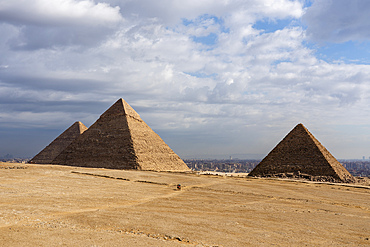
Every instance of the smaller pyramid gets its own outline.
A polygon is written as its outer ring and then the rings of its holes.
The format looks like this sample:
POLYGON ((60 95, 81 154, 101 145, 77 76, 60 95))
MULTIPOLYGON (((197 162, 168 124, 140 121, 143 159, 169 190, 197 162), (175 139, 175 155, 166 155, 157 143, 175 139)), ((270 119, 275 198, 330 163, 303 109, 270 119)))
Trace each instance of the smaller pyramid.
POLYGON ((30 160, 29 163, 46 164, 51 164, 52 161, 68 146, 88 128, 82 123, 78 121, 73 124, 66 130, 61 134, 46 147, 30 160))
POLYGON ((353 182, 355 181, 353 177, 334 157, 302 124, 298 124, 252 171, 248 176, 258 176, 263 177, 292 174, 298 174, 310 178, 311 180, 341 182, 353 182))
POLYGON ((98 120, 85 132, 73 142, 61 153, 53 160, 53 164, 86 167, 118 169, 135 169, 139 170, 172 171, 186 171, 190 170, 177 154, 145 123, 137 112, 125 101, 121 98, 102 114, 98 120))

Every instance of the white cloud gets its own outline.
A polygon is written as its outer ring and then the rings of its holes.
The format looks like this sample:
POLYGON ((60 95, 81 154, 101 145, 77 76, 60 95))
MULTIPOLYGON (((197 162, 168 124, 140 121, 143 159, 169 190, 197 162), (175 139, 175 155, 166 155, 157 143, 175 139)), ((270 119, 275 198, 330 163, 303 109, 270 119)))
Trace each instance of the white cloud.
POLYGON ((235 1, 223 0, 216 1, 210 0, 202 0, 204 1, 194 0, 183 1, 177 0, 164 0, 158 1, 144 0, 126 1, 114 0, 104 1, 121 7, 121 12, 127 19, 138 20, 136 19, 154 18, 167 26, 172 26, 177 24, 183 19, 195 19, 202 15, 225 16, 233 16, 230 20, 233 24, 242 23, 250 23, 257 19, 268 18, 272 19, 279 18, 289 18, 287 17, 299 18, 303 13, 301 1, 279 0, 233 0, 235 1))
POLYGON ((370 10, 370 2, 367 0, 353 0, 349 1, 345 0, 315 0, 310 8, 308 8, 303 18, 307 25, 307 33, 310 38, 316 41, 325 42, 325 41, 339 43, 349 41, 368 41, 370 38, 370 18, 369 14, 370 10))
POLYGON ((23 0, 14 0, 10 1, 4 0, 0 0, 0 20, 17 24, 22 25, 49 26, 72 26, 76 25, 95 26, 100 26, 114 24, 121 20, 122 18, 119 12, 120 8, 118 7, 112 7, 106 3, 99 3, 95 4, 94 1, 88 0, 79 1, 75 0, 53 0, 52 2, 47 0, 35 0, 31 1, 23 0))
MULTIPOLYGON (((280 131, 289 129, 299 122, 308 123, 308 127, 330 129, 331 124, 345 123, 351 125, 368 121, 369 114, 361 114, 370 102, 368 82, 370 78, 369 66, 342 63, 334 64, 327 63, 315 57, 315 52, 305 46, 306 33, 303 28, 292 24, 272 32, 263 32, 253 26, 259 20, 299 19, 304 11, 300 1, 251 0, 247 1, 162 1, 160 5, 155 1, 56 1, 59 6, 53 15, 42 14, 41 7, 33 6, 34 13, 22 17, 24 11, 20 5, 16 8, 4 7, 6 2, 0 2, 0 11, 14 14, 13 19, 3 17, 0 32, 6 34, 0 37, 0 76, 0 114, 15 125, 29 119, 32 126, 47 122, 51 125, 61 127, 69 126, 74 118, 81 120, 88 126, 108 107, 120 97, 128 101, 151 127, 165 134, 171 131, 166 140, 181 154, 193 151, 191 141, 200 142, 193 147, 200 148, 200 143, 215 148, 216 153, 222 150, 220 142, 231 146, 226 149, 241 153, 251 151, 265 154, 274 145, 266 146, 271 138, 278 140, 285 134, 280 131), (217 35, 212 45, 194 40, 194 36, 205 37, 211 33, 217 35), (77 8, 69 16, 66 11, 73 7, 77 8)), ((40 4, 47 2, 33 1, 40 4)))
POLYGON ((119 7, 112 7, 106 3, 95 3, 90 0, 81 1, 71 0, 57 0, 53 1, 41 0, 30 1, 20 0, 8 1, 0 1, 0 21, 18 26, 19 33, 18 36, 14 36, 8 41, 12 48, 17 49, 35 50, 36 49, 62 47, 74 45, 95 45, 105 38, 107 35, 112 33, 119 23, 123 21, 119 7))

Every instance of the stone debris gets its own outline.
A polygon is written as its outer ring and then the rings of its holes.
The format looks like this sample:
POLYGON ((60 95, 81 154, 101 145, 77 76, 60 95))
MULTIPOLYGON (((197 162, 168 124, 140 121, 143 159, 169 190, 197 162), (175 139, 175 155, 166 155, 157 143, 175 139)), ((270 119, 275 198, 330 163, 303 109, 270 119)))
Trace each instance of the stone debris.
POLYGON ((0 166, 0 169, 26 169, 29 167, 23 166, 0 166))
POLYGON ((30 160, 29 163, 46 164, 50 164, 60 153, 87 129, 87 128, 83 123, 78 121, 73 124, 66 130, 54 140, 46 147, 30 160))
POLYGON ((261 177, 302 178, 313 181, 332 182, 355 182, 354 178, 331 154, 302 124, 298 124, 252 171, 248 176, 261 177))
POLYGON ((92 126, 76 139, 52 161, 52 164, 85 167, 120 169, 131 169, 161 171, 188 171, 190 170, 184 162, 180 158, 140 117, 138 113, 125 101, 121 98, 100 116, 100 117, 92 126))

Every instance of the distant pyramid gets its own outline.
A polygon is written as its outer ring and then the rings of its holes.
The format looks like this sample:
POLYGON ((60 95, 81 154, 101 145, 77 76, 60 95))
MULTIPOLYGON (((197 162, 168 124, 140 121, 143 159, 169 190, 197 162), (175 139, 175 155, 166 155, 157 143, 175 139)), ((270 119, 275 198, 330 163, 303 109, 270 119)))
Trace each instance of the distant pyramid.
POLYGON ((62 152, 52 163, 56 164, 73 166, 120 169, 154 170, 158 171, 171 170, 183 171, 189 169, 185 163, 172 150, 140 117, 130 105, 122 99, 119 100, 100 116, 100 117, 93 125, 62 152))
POLYGON ((46 147, 28 162, 30 163, 47 164, 51 164, 52 161, 69 145, 88 128, 82 123, 80 122, 76 122, 73 124, 46 147))
POLYGON ((313 178, 328 178, 328 181, 354 182, 354 178, 352 176, 330 153, 302 124, 298 124, 251 172, 248 176, 269 176, 278 174, 297 173, 305 174, 309 175, 313 178))

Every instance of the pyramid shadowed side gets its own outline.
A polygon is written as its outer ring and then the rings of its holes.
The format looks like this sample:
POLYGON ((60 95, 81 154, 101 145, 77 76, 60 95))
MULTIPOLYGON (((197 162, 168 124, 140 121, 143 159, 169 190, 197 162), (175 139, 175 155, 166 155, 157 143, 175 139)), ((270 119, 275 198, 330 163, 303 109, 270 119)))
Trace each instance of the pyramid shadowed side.
MULTIPOLYGON (((126 114, 123 100, 120 99, 101 115, 99 119, 82 135, 73 142, 59 155, 51 162, 54 164, 84 167, 106 168, 115 169, 137 169, 137 159, 135 155, 129 129, 126 118, 126 114)), ((140 116, 131 112, 128 114, 132 114, 136 117, 140 116)))
POLYGON ((355 181, 351 175, 330 153, 302 124, 298 124, 252 171, 248 176, 267 176, 275 174, 297 173, 301 173, 313 176, 331 177, 335 180, 346 182, 350 182, 355 181))
POLYGON ((46 147, 30 160, 29 163, 46 164, 50 164, 61 152, 77 138, 85 131, 87 130, 87 128, 83 123, 79 122, 76 122, 73 124, 66 130, 55 139, 46 147))

